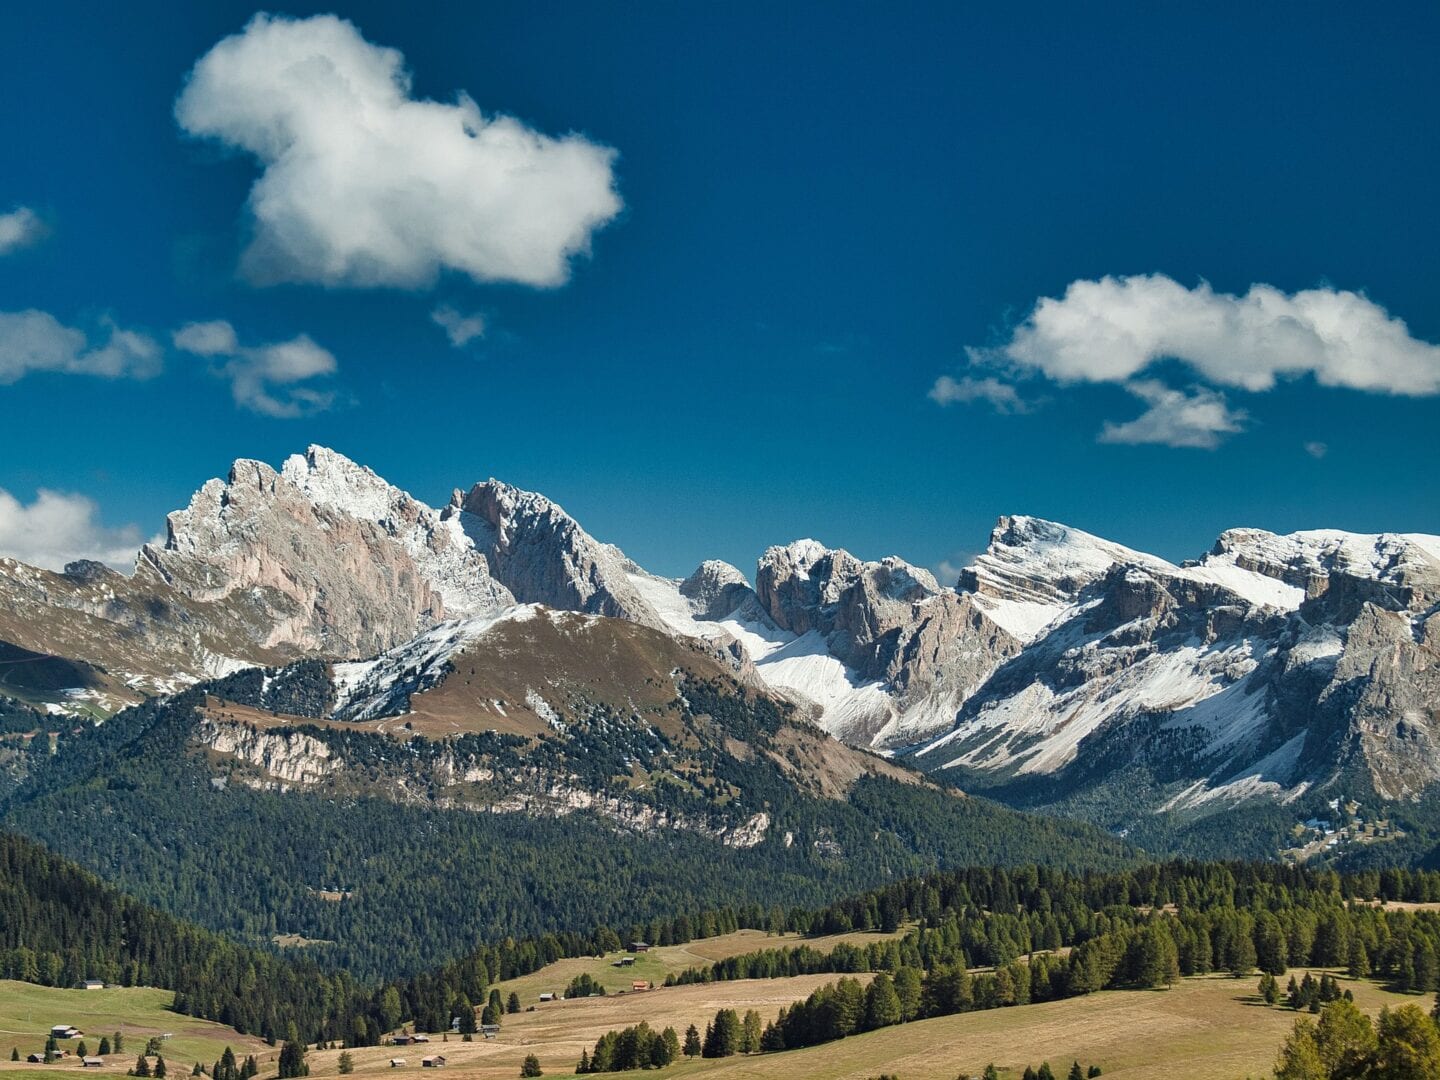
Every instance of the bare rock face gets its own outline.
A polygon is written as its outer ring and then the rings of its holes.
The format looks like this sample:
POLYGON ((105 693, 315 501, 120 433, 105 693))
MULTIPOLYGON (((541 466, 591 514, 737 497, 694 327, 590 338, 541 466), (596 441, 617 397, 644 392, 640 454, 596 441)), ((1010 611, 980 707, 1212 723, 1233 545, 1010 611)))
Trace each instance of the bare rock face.
POLYGON ((543 496, 492 480, 474 486, 463 498, 457 493, 446 513, 448 520, 457 517, 468 538, 486 559, 492 575, 521 603, 538 603, 555 608, 624 619, 660 629, 666 624, 630 582, 629 575, 641 570, 616 547, 598 542, 559 506, 543 496))
POLYGON ((727 617, 754 600, 755 595, 744 575, 734 566, 719 560, 707 560, 679 585, 679 592, 689 603, 691 610, 698 619, 715 620, 727 617))
POLYGON ((267 633, 254 646, 330 656, 369 656, 409 639, 441 620, 503 603, 509 596, 487 579, 482 559, 455 551, 457 539, 439 528, 438 515, 407 498, 391 500, 393 515, 361 503, 359 517, 334 497, 317 498, 301 484, 322 484, 318 468, 295 465, 292 460, 287 476, 258 461, 236 461, 227 481, 211 480, 195 495, 187 509, 169 515, 166 544, 142 548, 135 577, 156 579, 187 600, 214 603, 239 595, 253 597, 269 614, 267 633), (431 576, 448 555, 467 576, 431 576), (462 610, 447 609, 447 591, 462 610))
POLYGON ((809 539, 768 550, 757 568, 756 593, 761 607, 777 627, 798 635, 818 634, 829 654, 844 663, 858 681, 879 683, 893 699, 893 707, 860 714, 839 729, 847 740, 864 743, 904 743, 948 726, 965 699, 977 690, 1000 663, 1020 650, 1021 642, 993 621, 972 599, 941 588, 931 573, 894 557, 867 563, 842 550, 830 550, 809 539))

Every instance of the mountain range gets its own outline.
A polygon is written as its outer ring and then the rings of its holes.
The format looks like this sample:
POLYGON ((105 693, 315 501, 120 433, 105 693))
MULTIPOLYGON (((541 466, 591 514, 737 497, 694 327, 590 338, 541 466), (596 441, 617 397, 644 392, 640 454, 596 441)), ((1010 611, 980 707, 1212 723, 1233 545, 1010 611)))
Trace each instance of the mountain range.
MULTIPOLYGON (((804 731, 814 724, 842 745, 791 748, 818 791, 842 774, 921 769, 945 784, 985 792, 1013 805, 1076 814, 1120 832, 1155 814, 1197 818, 1243 805, 1318 806, 1322 800, 1415 801, 1436 790, 1440 772, 1440 536, 1230 529, 1204 555, 1178 565, 1051 521, 1006 516, 953 588, 897 556, 869 562, 809 539, 766 549, 752 574, 709 560, 684 579, 657 577, 590 533, 551 500, 492 479, 455 492, 445 506, 433 509, 334 451, 314 446, 279 468, 243 459, 168 518, 165 541, 141 548, 133 575, 86 561, 56 573, 0 559, 0 647, 9 659, 0 692, 50 713, 101 718, 128 704, 242 671, 322 661, 309 707, 278 711, 331 724, 403 724, 427 733, 501 732, 527 737, 574 722, 577 694, 620 715, 670 709, 680 666, 785 704, 804 731)), ((218 704, 212 711, 213 738, 259 761, 279 759, 237 728, 218 704)))

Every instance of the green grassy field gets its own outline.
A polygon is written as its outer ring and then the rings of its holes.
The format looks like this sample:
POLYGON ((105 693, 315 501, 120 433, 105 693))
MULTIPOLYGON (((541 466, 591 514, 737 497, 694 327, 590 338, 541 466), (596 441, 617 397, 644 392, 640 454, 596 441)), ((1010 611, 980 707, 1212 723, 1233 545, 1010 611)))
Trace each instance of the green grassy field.
MULTIPOLYGON (((100 1038, 121 1031, 125 1040, 125 1051, 106 1060, 108 1068, 123 1072, 131 1066, 149 1038, 170 1033, 163 1049, 170 1075, 181 1080, 197 1060, 208 1065, 217 1059, 228 1044, 240 1056, 255 1053, 264 1061, 277 1053, 257 1038, 242 1035, 225 1026, 171 1012, 174 995, 171 991, 149 988, 118 988, 92 991, 52 988, 0 979, 0 1067, 10 1080, 22 1080, 22 1074, 51 1075, 58 1069, 80 1071, 78 1061, 66 1060, 42 1067, 11 1063, 11 1048, 17 1048, 22 1058, 32 1052, 42 1052, 51 1026, 64 1023, 81 1029, 89 1054, 97 1054, 100 1038)), ((74 1053, 80 1040, 69 1040, 59 1044, 74 1053)))
POLYGON ((523 1006, 536 1004, 541 993, 550 992, 560 996, 575 976, 587 974, 606 988, 607 992, 630 991, 633 981, 645 981, 660 986, 666 977, 692 968, 707 967, 719 960, 763 950, 806 944, 820 952, 827 952, 842 942, 863 946, 872 942, 886 940, 904 933, 859 932, 811 938, 795 934, 775 935, 756 930, 741 930, 733 933, 673 946, 658 947, 642 953, 616 952, 603 957, 566 958, 528 975, 498 984, 503 998, 513 991, 519 994, 523 1006), (635 958, 632 966, 616 967, 615 961, 628 956, 635 958))

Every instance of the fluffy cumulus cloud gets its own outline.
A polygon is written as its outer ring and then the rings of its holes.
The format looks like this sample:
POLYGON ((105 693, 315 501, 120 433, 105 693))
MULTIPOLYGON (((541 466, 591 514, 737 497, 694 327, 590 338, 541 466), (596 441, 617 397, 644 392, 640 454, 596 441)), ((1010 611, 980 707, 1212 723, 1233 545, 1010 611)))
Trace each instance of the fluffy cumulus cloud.
POLYGON ((256 157, 264 168, 248 199, 255 235, 243 258, 242 271, 255 283, 306 282, 337 286, 425 287, 445 268, 480 280, 555 287, 567 280, 571 257, 589 250, 591 235, 621 210, 613 176, 614 151, 574 134, 551 138, 506 115, 486 115, 462 92, 453 104, 415 99, 401 53, 367 42, 353 24, 331 15, 297 20, 259 14, 240 33, 221 40, 194 67, 175 107, 177 120, 186 133, 217 139, 256 157))
POLYGON ((163 364, 163 354, 159 345, 147 335, 122 328, 107 320, 93 336, 82 330, 64 325, 48 313, 36 309, 16 312, 0 312, 0 385, 13 383, 32 372, 56 372, 114 378, 149 378, 159 373, 163 364))
POLYGON ((1243 296, 1217 293, 1206 283, 1190 289, 1161 274, 1072 282, 1061 299, 1043 298, 999 352, 1006 360, 1061 382, 1125 382, 1163 358, 1183 361, 1208 383, 1258 392, 1272 388, 1278 380, 1312 374, 1321 385, 1404 395, 1440 394, 1440 347, 1412 338, 1404 322, 1364 296, 1345 290, 1315 289, 1289 294, 1267 285, 1255 285, 1243 296))
POLYGON ((431 314, 433 321, 443 328, 452 346, 459 348, 474 340, 484 336, 486 327, 484 316, 478 313, 466 315, 447 305, 442 305, 434 310, 431 314))
POLYGON ((1288 294, 1267 284, 1253 285, 1243 296, 1217 292, 1204 282, 1191 289, 1159 274, 1074 281, 1060 298, 1042 298, 1004 345, 966 350, 972 366, 1005 376, 941 378, 929 394, 937 403, 986 400, 1001 411, 1023 411, 1024 400, 1013 383, 1040 376, 1060 385, 1118 383, 1148 406, 1134 421, 1105 423, 1098 438, 1109 443, 1155 443, 1179 447, 1214 448, 1227 436, 1244 429, 1247 414, 1228 405, 1223 387, 1255 393, 1271 390, 1281 380, 1311 376, 1322 386, 1409 396, 1440 394, 1440 347, 1412 337, 1405 323, 1360 293, 1323 287, 1288 294), (1182 391, 1158 381, 1153 370, 1158 364, 1179 361, 1201 384, 1182 391))
POLYGON ((1173 447, 1214 449, 1226 435, 1242 431, 1247 414, 1230 408, 1222 394, 1204 387, 1196 387, 1188 391, 1174 389, 1154 380, 1136 380, 1126 384, 1126 389, 1147 404, 1148 408, 1136 419, 1123 423, 1106 422, 1099 436, 1099 442, 1121 444, 1159 444, 1173 447))
POLYGON ((85 559, 106 563, 124 570, 131 569, 142 540, 140 531, 133 526, 110 528, 99 523, 96 504, 85 496, 41 489, 32 503, 26 504, 0 488, 0 554, 52 570, 60 570, 68 562, 85 559))
POLYGON ((255 346, 242 346, 232 325, 222 320, 187 324, 174 333, 173 340, 178 349, 212 361, 212 371, 229 382, 236 405, 263 415, 278 418, 298 418, 326 410, 334 404, 334 392, 318 388, 313 381, 334 374, 338 367, 335 357, 304 334, 285 342, 255 346))
POLYGON ((0 257, 37 242, 44 234, 45 230, 43 222, 37 214, 28 207, 21 206, 8 213, 0 214, 0 257))
POLYGON ((981 402, 989 403, 997 412, 1009 414, 1023 413, 1030 410, 1030 405, 1021 396, 1015 386, 991 376, 980 378, 965 376, 958 379, 943 374, 936 380, 928 395, 931 400, 941 405, 981 402))

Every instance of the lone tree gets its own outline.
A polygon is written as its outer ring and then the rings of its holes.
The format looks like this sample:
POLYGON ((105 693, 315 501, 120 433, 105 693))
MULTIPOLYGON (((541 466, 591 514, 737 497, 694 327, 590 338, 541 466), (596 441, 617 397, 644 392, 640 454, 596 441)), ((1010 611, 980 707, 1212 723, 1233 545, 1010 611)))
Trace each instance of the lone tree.
POLYGON ((279 1057, 278 1074, 280 1080, 308 1076, 309 1068, 305 1058, 305 1046, 297 1041, 288 1040, 284 1043, 279 1057))
POLYGON ((520 1074, 521 1078, 539 1077, 543 1075, 538 1057, 533 1053, 526 1056, 522 1064, 520 1074))
POLYGON ((163 1056, 157 1055, 156 1062, 153 1073, 156 1080, 163 1080, 167 1075, 167 1067, 163 1056))
POLYGON ((354 1072, 354 1060, 349 1050, 341 1053, 338 1060, 338 1070, 341 1075, 348 1075, 354 1072))

